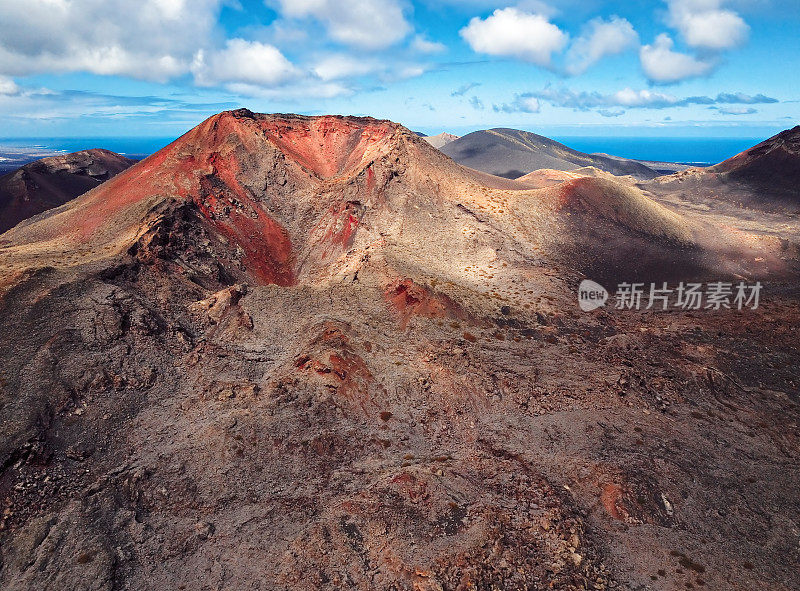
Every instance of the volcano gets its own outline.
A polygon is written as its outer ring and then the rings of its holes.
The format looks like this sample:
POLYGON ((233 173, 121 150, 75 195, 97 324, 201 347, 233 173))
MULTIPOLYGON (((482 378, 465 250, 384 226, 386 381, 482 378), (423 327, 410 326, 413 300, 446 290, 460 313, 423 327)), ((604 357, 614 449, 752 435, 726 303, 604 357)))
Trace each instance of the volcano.
POLYGON ((800 125, 784 131, 729 159, 709 168, 709 172, 721 175, 726 179, 751 185, 770 194, 781 193, 792 193, 796 197, 797 189, 800 184, 800 125))
POLYGON ((506 178, 517 178, 540 169, 549 169, 569 171, 584 167, 594 167, 616 175, 631 175, 641 180, 651 179, 659 175, 654 170, 637 161, 579 152, 551 139, 534 133, 511 129, 500 128, 473 132, 445 144, 441 150, 462 165, 506 178))
POLYGON ((693 168, 653 180, 647 184, 647 189, 661 195, 680 195, 682 199, 709 205, 718 210, 720 202, 734 207, 795 215, 800 211, 800 199, 797 194, 800 181, 800 125, 786 130, 716 165, 706 168, 693 168))
POLYGON ((22 221, 42 212, 60 205, 86 192, 131 166, 134 161, 113 152, 101 149, 92 149, 64 155, 49 157, 27 164, 19 169, 0 177, 0 234, 22 221))
POLYGON ((0 587, 7 589, 135 588, 318 589, 594 589, 692 586, 789 589, 796 581, 791 514, 800 504, 797 482, 796 305, 797 254, 773 235, 756 235, 675 212, 629 180, 601 174, 541 174, 518 182, 465 168, 399 124, 370 118, 257 114, 241 109, 215 115, 165 148, 87 193, 0 235, 0 587), (575 301, 578 284, 587 277, 606 283, 636 280, 762 280, 784 286, 757 310, 667 311, 602 309, 582 314, 575 301))

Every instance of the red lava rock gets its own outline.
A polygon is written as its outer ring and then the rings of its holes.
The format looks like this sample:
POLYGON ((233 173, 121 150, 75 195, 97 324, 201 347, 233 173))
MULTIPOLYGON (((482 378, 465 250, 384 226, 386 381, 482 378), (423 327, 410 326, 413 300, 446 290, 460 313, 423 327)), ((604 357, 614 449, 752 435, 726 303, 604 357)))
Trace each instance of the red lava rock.
POLYGON ((467 313, 447 295, 433 292, 430 288, 416 284, 410 279, 402 279, 390 284, 384 291, 385 297, 400 316, 400 326, 405 329, 413 316, 419 316, 429 318, 438 318, 447 317, 464 320, 469 318, 467 313))

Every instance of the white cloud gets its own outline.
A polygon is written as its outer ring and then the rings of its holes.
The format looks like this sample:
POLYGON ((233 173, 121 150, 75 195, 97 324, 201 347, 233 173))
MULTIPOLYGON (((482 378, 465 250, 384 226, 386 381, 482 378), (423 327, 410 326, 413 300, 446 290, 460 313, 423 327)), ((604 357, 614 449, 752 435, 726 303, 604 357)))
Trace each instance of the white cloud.
POLYGON ((678 30, 683 38, 689 46, 717 51, 731 48, 742 44, 747 38, 749 31, 749 27, 737 13, 722 8, 723 0, 667 0, 669 7, 668 24, 678 30))
POLYGON ((474 18, 459 32, 474 51, 490 55, 515 57, 546 67, 550 66, 552 53, 561 51, 568 43, 568 35, 551 23, 543 15, 524 12, 516 8, 497 9, 486 19, 474 18))
POLYGON ((416 35, 411 43, 411 47, 417 51, 424 53, 439 53, 447 50, 446 46, 442 43, 431 41, 420 35, 416 35))
POLYGON ((403 6, 399 0, 267 0, 269 4, 277 5, 283 16, 290 18, 314 18, 324 25, 332 39, 347 45, 368 49, 382 49, 397 43, 409 34, 411 28, 403 12, 403 6))
POLYGON ((660 34, 651 45, 644 45, 640 50, 640 61, 645 74, 651 82, 662 83, 673 83, 687 78, 703 76, 711 72, 716 64, 712 61, 706 60, 700 60, 687 54, 673 51, 674 41, 666 34, 660 34))
POLYGON ((426 66, 414 64, 402 66, 394 73, 389 73, 384 76, 384 79, 389 80, 407 79, 420 76, 426 72, 427 70, 426 66))
POLYGON ((452 10, 456 10, 467 13, 474 13, 480 11, 506 8, 513 4, 517 8, 523 11, 538 14, 550 18, 558 15, 562 11, 543 0, 519 0, 515 1, 505 0, 423 0, 424 3, 439 9, 446 6, 452 10))
POLYGON ((11 79, 0 75, 0 96, 6 96, 17 95, 20 90, 16 83, 11 79))
POLYGON ((567 54, 567 72, 573 75, 581 74, 604 56, 618 54, 629 48, 637 45, 639 37, 630 22, 623 18, 612 16, 608 21, 596 18, 589 22, 578 38, 572 44, 567 54))
POLYGON ((541 102, 531 93, 524 93, 526 94, 517 95, 512 103, 494 104, 492 109, 496 112, 511 113, 539 113, 541 110, 541 102))
POLYGON ((419 76, 426 72, 426 66, 418 64, 400 61, 380 60, 339 53, 325 55, 311 68, 311 72, 316 78, 325 82, 353 79, 368 75, 377 80, 384 82, 390 82, 419 76))
POLYGON ((630 88, 626 88, 615 93, 609 97, 609 104, 611 104, 628 107, 645 107, 656 106, 661 107, 675 104, 680 100, 672 95, 648 90, 642 90, 636 91, 630 88))
POLYGON ((331 54, 321 59, 312 69, 315 75, 322 80, 327 81, 360 76, 373 72, 380 69, 380 65, 374 61, 343 54, 331 54))
POLYGON ((201 86, 212 86, 224 83, 235 83, 269 87, 279 85, 298 75, 297 71, 276 47, 258 42, 252 42, 241 39, 232 39, 227 41, 225 49, 214 51, 198 51, 191 68, 197 84, 201 86))
POLYGON ((196 51, 212 37, 222 0, 143 0, 136 2, 124 0, 3 0, 0 4, 0 74, 25 75, 43 72, 83 71, 106 75, 122 75, 143 79, 163 81, 186 72, 196 51))
POLYGON ((248 97, 263 98, 279 101, 293 101, 297 99, 306 99, 310 98, 323 99, 345 96, 353 94, 353 90, 347 86, 337 81, 323 82, 308 80, 301 80, 296 83, 280 87, 266 87, 258 85, 243 83, 232 83, 225 85, 227 89, 236 94, 248 97))

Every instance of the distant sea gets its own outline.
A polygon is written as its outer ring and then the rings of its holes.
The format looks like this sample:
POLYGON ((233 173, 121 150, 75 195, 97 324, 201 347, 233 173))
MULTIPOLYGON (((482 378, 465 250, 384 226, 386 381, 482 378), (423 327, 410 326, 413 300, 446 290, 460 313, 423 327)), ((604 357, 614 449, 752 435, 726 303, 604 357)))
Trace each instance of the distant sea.
POLYGON ((142 158, 152 154, 176 139, 172 137, 123 137, 119 138, 107 137, 78 137, 76 138, 55 138, 51 139, 41 138, 0 138, 0 153, 11 148, 23 148, 45 150, 68 153, 93 148, 102 148, 125 155, 129 157, 142 158))
POLYGON ((767 138, 729 138, 637 137, 569 137, 560 136, 552 138, 576 150, 588 153, 603 153, 626 158, 651 161, 671 162, 701 166, 713 165, 729 158, 762 141, 767 138))
MULTIPOLYGON (((601 137, 553 136, 554 139, 574 149, 589 153, 601 152, 616 156, 634 159, 681 163, 702 166, 718 163, 760 142, 766 138, 671 138, 649 137, 601 137)), ((105 137, 101 138, 56 138, 52 139, 34 138, 0 138, 0 170, 9 170, 32 160, 56 153, 72 152, 92 148, 104 148, 137 159, 146 157, 173 141, 173 137, 131 137, 116 138, 105 137)))

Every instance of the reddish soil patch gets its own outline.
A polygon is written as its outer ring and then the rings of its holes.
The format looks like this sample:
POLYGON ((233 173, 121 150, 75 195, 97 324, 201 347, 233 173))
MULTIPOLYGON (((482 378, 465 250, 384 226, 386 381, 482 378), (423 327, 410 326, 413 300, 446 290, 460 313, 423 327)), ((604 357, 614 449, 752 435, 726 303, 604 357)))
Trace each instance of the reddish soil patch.
POLYGON ((306 352, 295 359, 294 368, 301 372, 314 375, 323 382, 326 388, 336 393, 337 398, 349 400, 365 411, 374 404, 369 394, 369 388, 376 382, 363 359, 356 353, 342 327, 326 322, 321 328, 320 334, 307 345, 306 352))
POLYGON ((390 284, 384 291, 385 298, 399 314, 401 327, 405 328, 413 316, 420 316, 429 318, 448 317, 464 320, 468 318, 467 312, 446 295, 434 292, 429 288, 416 284, 410 279, 403 279, 390 284))
POLYGON ((311 119, 301 118, 273 118, 259 121, 261 128, 272 142, 291 159, 304 168, 320 178, 327 179, 346 175, 355 172, 369 148, 382 140, 386 140, 394 131, 393 126, 387 122, 376 121, 369 119, 345 118, 332 116, 311 119))

